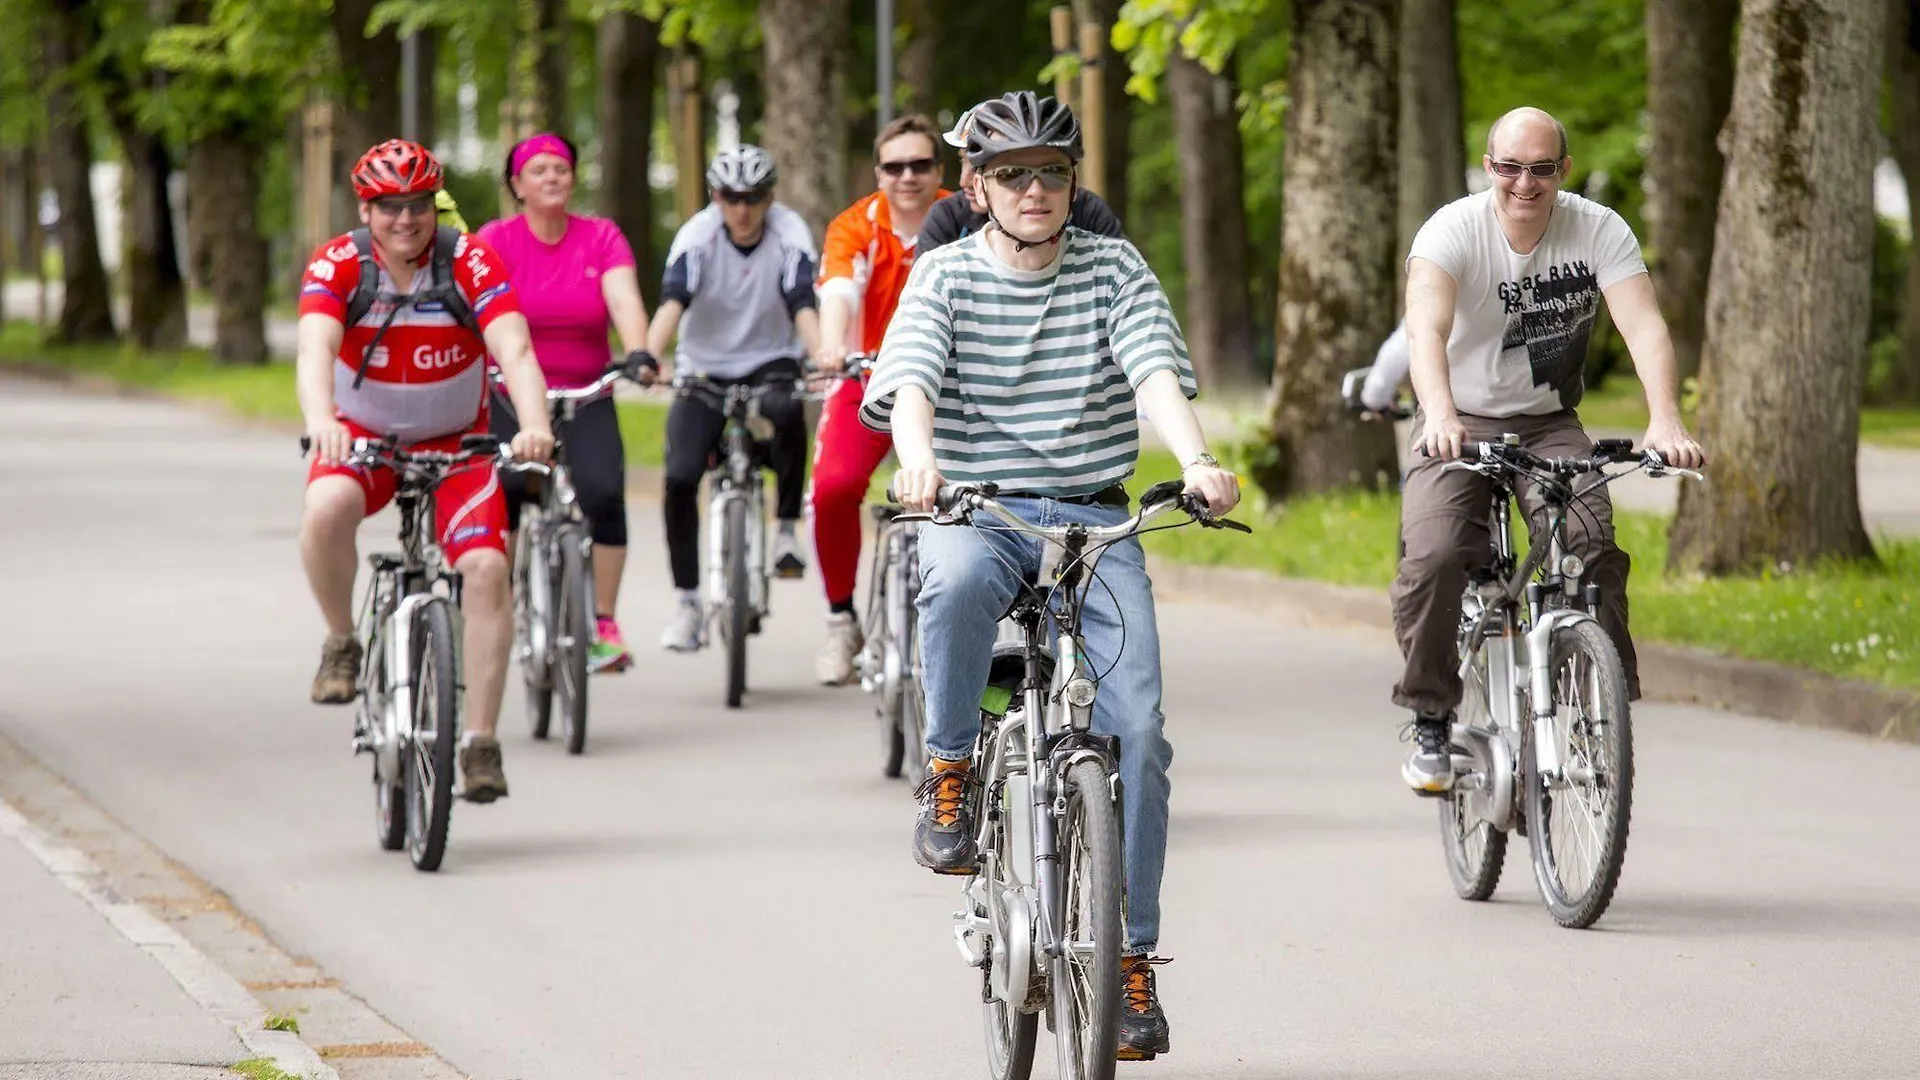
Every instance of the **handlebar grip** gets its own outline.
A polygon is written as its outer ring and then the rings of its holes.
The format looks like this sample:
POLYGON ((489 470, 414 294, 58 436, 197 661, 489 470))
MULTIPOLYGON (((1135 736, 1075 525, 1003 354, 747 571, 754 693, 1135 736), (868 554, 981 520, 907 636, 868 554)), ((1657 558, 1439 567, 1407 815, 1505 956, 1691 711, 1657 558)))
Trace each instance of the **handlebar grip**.
POLYGON ((491 434, 469 433, 462 437, 460 444, 462 450, 495 450, 501 446, 502 442, 498 437, 491 434))
POLYGON ((303 457, 311 451, 312 447, 312 438, 308 435, 303 434, 299 440, 300 449, 303 457))

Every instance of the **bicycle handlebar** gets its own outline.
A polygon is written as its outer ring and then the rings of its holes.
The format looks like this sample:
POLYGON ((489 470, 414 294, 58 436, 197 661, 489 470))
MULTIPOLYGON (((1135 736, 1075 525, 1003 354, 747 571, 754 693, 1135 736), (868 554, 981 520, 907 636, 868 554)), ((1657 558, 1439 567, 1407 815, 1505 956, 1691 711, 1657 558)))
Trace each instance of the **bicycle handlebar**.
MULTIPOLYGON (((459 451, 411 450, 391 440, 366 437, 355 437, 345 463, 364 465, 388 465, 398 469, 423 467, 443 471, 457 465, 489 458, 498 466, 515 472, 534 472, 545 476, 552 471, 546 464, 515 459, 511 446, 492 434, 469 434, 462 436, 459 451)), ((312 438, 303 434, 299 440, 303 456, 311 450, 312 438)))
POLYGON ((936 511, 931 514, 902 514, 894 520, 925 520, 940 524, 963 524, 975 511, 986 511, 1014 530, 1049 542, 1064 543, 1070 529, 1084 529, 1088 547, 1119 540, 1137 533, 1148 521, 1174 510, 1185 511, 1192 521, 1208 528, 1218 528, 1250 534, 1252 529, 1243 523, 1213 516, 1201 496, 1185 493, 1179 479, 1158 483, 1142 495, 1140 510, 1125 521, 1112 526, 1036 526, 1025 521, 993 497, 998 494, 997 484, 943 484, 935 496, 936 511))
MULTIPOLYGON (((595 381, 583 387, 565 389, 549 387, 545 392, 549 405, 569 401, 585 401, 597 398, 608 392, 615 383, 624 378, 643 386, 652 384, 641 376, 642 371, 658 371, 657 362, 648 363, 653 359, 641 349, 624 359, 611 363, 595 381)), ((489 377, 492 384, 504 391, 508 388, 503 373, 498 367, 489 367, 489 377)))
POLYGON ((1655 477, 1673 474, 1704 481, 1704 476, 1698 471, 1671 466, 1657 450, 1634 450, 1630 439, 1602 439, 1597 441, 1591 456, 1542 457, 1512 442, 1483 440, 1464 443, 1459 461, 1447 463, 1449 468, 1467 468, 1479 471, 1494 468, 1523 473, 1545 474, 1558 478, 1565 478, 1602 471, 1605 465, 1628 464, 1655 477))

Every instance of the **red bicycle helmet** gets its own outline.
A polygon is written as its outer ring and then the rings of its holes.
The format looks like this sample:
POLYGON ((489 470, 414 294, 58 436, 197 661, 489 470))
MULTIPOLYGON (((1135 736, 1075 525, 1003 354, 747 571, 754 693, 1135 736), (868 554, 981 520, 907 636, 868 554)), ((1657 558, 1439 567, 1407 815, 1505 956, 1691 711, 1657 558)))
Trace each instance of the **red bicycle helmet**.
POLYGON ((407 140, 392 139, 372 147, 362 156, 352 171, 351 180, 357 197, 363 202, 386 196, 439 191, 443 186, 443 168, 438 159, 423 146, 407 140))

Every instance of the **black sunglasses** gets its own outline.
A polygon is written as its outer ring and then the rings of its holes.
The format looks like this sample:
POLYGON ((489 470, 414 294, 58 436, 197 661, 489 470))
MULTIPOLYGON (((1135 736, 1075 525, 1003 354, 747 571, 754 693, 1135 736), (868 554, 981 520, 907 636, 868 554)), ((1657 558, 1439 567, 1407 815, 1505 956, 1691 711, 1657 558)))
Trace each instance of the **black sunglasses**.
POLYGON ((916 174, 929 174, 937 168, 937 159, 930 157, 913 159, 883 162, 878 165, 879 169, 890 177, 898 177, 909 170, 916 174))
POLYGON ((1530 173, 1534 178, 1549 179, 1558 175, 1560 171, 1559 161, 1547 162, 1524 163, 1497 160, 1491 163, 1492 170, 1498 175, 1505 178, 1518 178, 1523 172, 1530 173))
POLYGON ((409 213, 415 216, 422 216, 435 211, 435 198, 431 194, 417 197, 407 198, 384 197, 372 200, 374 206, 388 216, 397 217, 404 213, 409 213))
POLYGON ((751 206, 757 206, 766 201, 770 194, 764 190, 740 191, 726 190, 719 192, 720 199, 729 204, 736 205, 744 204, 751 206))
POLYGON ((1037 178, 1045 191, 1057 193, 1066 189, 1074 179, 1074 167, 1067 164, 1058 163, 1034 166, 1003 166, 986 170, 979 174, 1011 192, 1025 193, 1037 178))

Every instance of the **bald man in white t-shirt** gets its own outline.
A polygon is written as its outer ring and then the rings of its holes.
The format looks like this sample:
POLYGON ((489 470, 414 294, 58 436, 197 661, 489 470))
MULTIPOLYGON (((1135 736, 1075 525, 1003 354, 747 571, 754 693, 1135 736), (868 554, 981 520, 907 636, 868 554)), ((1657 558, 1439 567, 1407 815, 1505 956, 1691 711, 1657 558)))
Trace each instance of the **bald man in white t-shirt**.
MULTIPOLYGON (((1520 108, 1495 121, 1483 162, 1492 187, 1439 209, 1418 232, 1408 259, 1406 333, 1418 410, 1414 422, 1416 445, 1404 483, 1402 526, 1405 553, 1391 591, 1396 633, 1408 663, 1392 694, 1396 704, 1415 711, 1414 746, 1402 776, 1420 794, 1444 794, 1453 784, 1448 728, 1462 695, 1455 638, 1468 571, 1484 562, 1489 549, 1488 480, 1472 472, 1442 471, 1443 461, 1461 456, 1463 445, 1515 433, 1540 456, 1585 456, 1593 447, 1577 416, 1589 337, 1603 296, 1646 390, 1650 421, 1641 447, 1660 451, 1672 465, 1696 469, 1706 458, 1681 421, 1672 344, 1632 229, 1611 209, 1561 190, 1570 168, 1564 127, 1539 109, 1520 108)), ((1630 559, 1615 546, 1610 503, 1603 489, 1588 494, 1566 524, 1567 550, 1582 555, 1601 594, 1599 617, 1625 662, 1629 699, 1639 697, 1635 655, 1627 630, 1626 585, 1630 559)), ((1531 514, 1538 501, 1526 492, 1522 505, 1531 514)))

